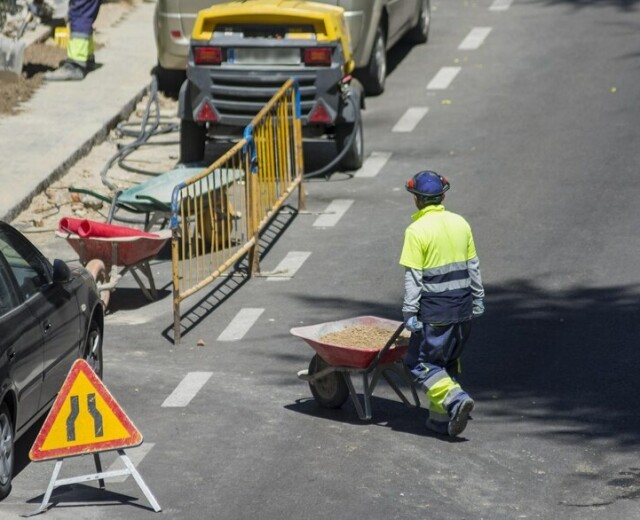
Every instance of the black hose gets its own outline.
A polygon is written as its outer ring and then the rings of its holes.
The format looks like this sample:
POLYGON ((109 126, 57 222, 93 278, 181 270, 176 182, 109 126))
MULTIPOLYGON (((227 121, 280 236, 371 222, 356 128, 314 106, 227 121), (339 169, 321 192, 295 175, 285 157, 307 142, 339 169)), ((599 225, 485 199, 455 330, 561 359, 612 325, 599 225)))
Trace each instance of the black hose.
MULTIPOLYGON (((161 121, 158 94, 157 76, 153 75, 149 88, 149 93, 147 102, 140 125, 140 130, 136 133, 125 129, 125 126, 132 126, 132 123, 122 122, 116 126, 123 135, 135 137, 134 141, 119 148, 117 152, 109 159, 101 171, 100 176, 103 184, 113 191, 120 189, 107 178, 107 174, 110 168, 117 162, 119 166, 123 169, 131 172, 149 175, 159 175, 164 172, 152 172, 131 167, 124 164, 125 158, 142 146, 150 144, 148 141, 152 136, 165 134, 177 131, 178 127, 175 123, 171 124, 162 123, 161 121), (155 114, 154 121, 149 122, 152 104, 154 106, 155 114)), ((174 143, 166 142, 161 144, 176 144, 174 143)))

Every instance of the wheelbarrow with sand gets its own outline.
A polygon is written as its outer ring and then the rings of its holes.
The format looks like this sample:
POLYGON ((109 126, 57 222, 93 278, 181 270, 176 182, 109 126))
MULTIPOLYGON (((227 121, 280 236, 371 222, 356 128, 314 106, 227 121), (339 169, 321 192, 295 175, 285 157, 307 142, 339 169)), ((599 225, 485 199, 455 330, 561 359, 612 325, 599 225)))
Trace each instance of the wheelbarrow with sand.
POLYGON ((292 328, 289 333, 301 338, 316 351, 307 369, 298 372, 298 378, 308 382, 312 394, 319 406, 326 408, 340 408, 350 396, 360 420, 370 420, 372 416, 371 397, 382 376, 405 405, 419 407, 420 402, 409 373, 403 361, 408 345, 408 338, 402 334, 404 327, 403 323, 373 316, 362 316, 354 318, 301 327, 292 328), (361 398, 357 392, 351 376, 361 376, 363 389, 361 398), (397 379, 405 383, 411 391, 413 402, 409 401, 396 381, 397 379))

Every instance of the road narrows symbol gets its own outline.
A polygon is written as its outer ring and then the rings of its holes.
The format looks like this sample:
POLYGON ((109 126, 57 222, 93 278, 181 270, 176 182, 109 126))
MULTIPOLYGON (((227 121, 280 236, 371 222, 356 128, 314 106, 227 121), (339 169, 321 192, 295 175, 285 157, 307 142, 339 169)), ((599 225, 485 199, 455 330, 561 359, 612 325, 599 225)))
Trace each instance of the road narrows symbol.
POLYGON ((76 437, 75 432, 75 422, 78 416, 79 412, 79 399, 77 395, 73 395, 75 396, 70 396, 70 401, 71 411, 67 419, 66 423, 67 437, 67 441, 70 442, 74 441, 76 437))
POLYGON ((102 414, 97 410, 96 405, 96 397, 95 393, 90 393, 92 394, 88 394, 87 399, 88 409, 94 421, 94 427, 95 437, 102 437, 104 433, 103 428, 102 414))

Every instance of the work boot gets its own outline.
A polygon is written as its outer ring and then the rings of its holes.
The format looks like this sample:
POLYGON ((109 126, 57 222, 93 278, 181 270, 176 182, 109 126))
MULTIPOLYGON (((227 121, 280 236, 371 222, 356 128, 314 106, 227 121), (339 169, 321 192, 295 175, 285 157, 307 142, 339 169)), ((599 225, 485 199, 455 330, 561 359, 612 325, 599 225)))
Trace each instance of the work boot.
POLYGON ((56 70, 45 73, 44 79, 48 81, 78 81, 83 79, 85 75, 85 69, 81 66, 70 61, 65 61, 63 65, 56 70))
POLYGON ((95 58, 95 55, 89 55, 87 59, 86 72, 90 72, 95 70, 97 66, 95 58))
POLYGON ((430 416, 429 410, 427 412, 427 416, 426 420, 425 425, 428 429, 438 434, 443 435, 448 435, 448 424, 445 422, 433 420, 430 416))
POLYGON ((469 397, 465 397, 454 404, 451 409, 450 414, 450 419, 448 425, 448 433, 450 437, 455 437, 462 433, 466 427, 469 415, 473 409, 475 402, 469 397))

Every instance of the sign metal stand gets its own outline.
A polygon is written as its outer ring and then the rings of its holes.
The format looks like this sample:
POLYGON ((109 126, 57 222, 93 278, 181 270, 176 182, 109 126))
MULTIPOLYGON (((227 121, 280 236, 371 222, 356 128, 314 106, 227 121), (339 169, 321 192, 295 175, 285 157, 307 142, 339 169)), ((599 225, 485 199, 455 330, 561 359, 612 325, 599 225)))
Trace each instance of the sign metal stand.
POLYGON ((105 489, 104 479, 113 478, 128 475, 134 476, 133 477, 155 512, 160 512, 161 508, 159 504, 130 459, 126 454, 124 450, 116 450, 119 456, 127 468, 119 470, 115 470, 103 472, 100 459, 98 453, 93 454, 97 473, 62 479, 58 479, 64 459, 57 459, 51 478, 40 507, 32 512, 22 516, 27 517, 34 516, 44 512, 48 509, 50 499, 54 489, 60 486, 88 482, 98 480, 100 489, 105 489))

